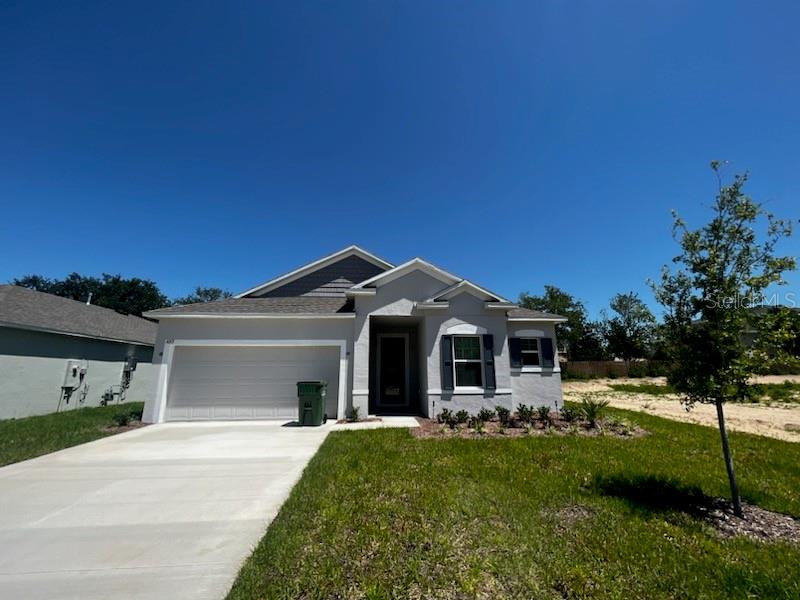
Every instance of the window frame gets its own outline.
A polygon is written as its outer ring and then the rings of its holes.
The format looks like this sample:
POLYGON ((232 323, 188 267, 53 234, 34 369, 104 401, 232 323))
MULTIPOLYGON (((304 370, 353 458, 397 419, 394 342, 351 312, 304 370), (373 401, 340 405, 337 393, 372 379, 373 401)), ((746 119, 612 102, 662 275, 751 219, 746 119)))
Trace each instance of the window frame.
POLYGON ((515 336, 520 342, 520 347, 519 351, 520 355, 520 367, 512 367, 517 371, 523 373, 540 373, 552 370, 542 366, 542 354, 541 336, 529 336, 515 336), (526 354, 536 354, 538 358, 538 365, 525 365, 523 357, 526 354), (523 350, 522 345, 524 340, 535 340, 536 346, 536 350, 523 350))
POLYGON ((541 346, 540 338, 536 337, 520 337, 520 353, 521 367, 523 370, 528 369, 542 369, 541 346), (526 355, 536 355, 536 364, 528 365, 525 364, 524 359, 525 355, 526 355), (532 340, 535 342, 536 350, 524 349, 523 346, 522 341, 527 341, 532 340))
POLYGON ((482 336, 478 334, 452 334, 452 350, 453 388, 455 392, 462 391, 483 391, 485 383, 484 362, 484 353, 482 336), (480 386, 461 386, 458 384, 457 363, 479 363, 480 386), (478 340, 479 358, 475 359, 470 359, 456 358, 456 340, 459 338, 474 338, 478 340))

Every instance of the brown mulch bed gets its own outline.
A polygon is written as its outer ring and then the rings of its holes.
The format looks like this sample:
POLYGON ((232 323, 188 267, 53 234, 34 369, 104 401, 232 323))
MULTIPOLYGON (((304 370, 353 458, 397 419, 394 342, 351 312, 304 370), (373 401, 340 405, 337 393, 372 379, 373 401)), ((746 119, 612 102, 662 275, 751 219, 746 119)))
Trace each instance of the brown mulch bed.
POLYGON ((114 425, 102 428, 102 431, 115 434, 129 431, 137 429, 144 427, 148 425, 148 423, 144 423, 140 421, 131 421, 130 423, 124 426, 118 426, 114 425))
POLYGON ((452 438, 457 437, 470 439, 485 438, 502 438, 539 435, 613 436, 621 438, 630 438, 641 437, 649 433, 634 423, 629 422, 625 423, 615 420, 600 421, 597 427, 591 427, 585 422, 575 422, 569 423, 554 417, 548 427, 541 421, 532 422, 531 427, 526 429, 523 424, 516 420, 506 426, 497 421, 485 422, 483 432, 478 432, 467 424, 460 424, 453 429, 432 419, 416 417, 420 427, 409 430, 416 438, 452 438))
MULTIPOLYGON (((744 536, 754 540, 767 542, 782 541, 800 544, 800 520, 788 515, 767 510, 747 503, 743 503, 744 519, 734 516, 730 501, 720 498, 707 498, 708 505, 695 507, 692 514, 711 526, 720 537, 728 539, 738 536, 744 536)), ((573 526, 576 522, 592 518, 596 511, 593 507, 577 504, 570 504, 555 512, 548 510, 541 512, 545 516, 553 516, 559 525, 567 528, 573 526)))
POLYGON ((707 522, 724 538, 730 538, 740 535, 761 541, 771 541, 782 540, 800 544, 800 520, 788 515, 767 510, 747 503, 743 503, 744 519, 735 516, 729 501, 720 498, 715 500, 703 512, 702 517, 707 522))

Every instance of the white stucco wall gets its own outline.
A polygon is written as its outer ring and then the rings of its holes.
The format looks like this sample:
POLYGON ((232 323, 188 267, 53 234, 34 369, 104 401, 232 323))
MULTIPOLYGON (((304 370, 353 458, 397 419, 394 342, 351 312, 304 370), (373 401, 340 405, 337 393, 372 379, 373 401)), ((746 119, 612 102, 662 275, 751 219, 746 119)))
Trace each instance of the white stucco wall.
POLYGON ((527 369, 510 369, 511 385, 514 407, 520 404, 525 404, 533 407, 548 406, 554 409, 561 408, 563 404, 561 381, 558 356, 556 346, 555 325, 551 323, 531 322, 526 323, 518 322, 508 322, 508 337, 549 337, 553 339, 554 355, 554 369, 541 368, 532 372, 527 369))
POLYGON ((485 308, 484 301, 467 293, 463 293, 449 300, 449 308, 445 311, 433 311, 425 317, 426 331, 428 386, 428 416, 435 416, 444 408, 457 411, 463 409, 473 414, 484 408, 494 409, 497 405, 512 409, 512 396, 507 339, 506 317, 503 312, 491 312, 485 308), (480 393, 464 392, 457 389, 452 392, 441 392, 441 363, 440 342, 441 336, 451 333, 451 329, 460 325, 470 325, 477 328, 478 332, 492 334, 494 342, 494 353, 496 390, 480 393))

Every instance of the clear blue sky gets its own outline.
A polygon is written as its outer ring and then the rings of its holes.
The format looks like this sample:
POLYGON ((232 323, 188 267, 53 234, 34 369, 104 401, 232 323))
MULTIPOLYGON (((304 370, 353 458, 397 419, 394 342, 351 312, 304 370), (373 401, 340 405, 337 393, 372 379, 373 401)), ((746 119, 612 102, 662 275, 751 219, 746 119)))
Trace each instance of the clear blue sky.
MULTIPOLYGON (((712 159, 731 160, 729 171, 751 170, 750 193, 779 215, 797 218, 800 205, 800 5, 796 2, 381 2, 175 3, 4 2, 0 8, 0 281, 32 272, 59 278, 72 270, 91 275, 108 272, 153 279, 172 297, 199 285, 214 285, 238 291, 354 242, 396 263, 418 255, 507 296, 553 283, 584 299, 594 315, 616 291, 634 290, 653 301, 644 281, 674 254, 669 212, 673 207, 697 223, 716 188, 707 163, 712 159)), ((783 248, 800 255, 800 237, 783 248)))

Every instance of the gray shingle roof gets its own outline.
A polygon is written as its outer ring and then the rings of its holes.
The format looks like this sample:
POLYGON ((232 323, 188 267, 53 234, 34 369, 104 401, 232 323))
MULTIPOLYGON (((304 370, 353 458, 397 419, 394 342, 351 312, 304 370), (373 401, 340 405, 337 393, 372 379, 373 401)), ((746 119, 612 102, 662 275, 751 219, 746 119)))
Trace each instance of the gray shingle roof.
POLYGON ((0 326, 4 326, 45 330, 69 334, 74 334, 103 339, 141 343, 151 345, 155 343, 157 324, 137 316, 120 314, 113 310, 13 285, 0 285, 0 326))
POLYGON ((566 319, 563 316, 546 312, 517 307, 508 311, 507 315, 511 318, 549 319, 566 319))
POLYGON ((342 297, 301 297, 262 297, 230 298, 213 302, 174 306, 147 312, 146 316, 156 318, 163 316, 182 314, 190 315, 211 314, 310 314, 344 314, 353 312, 353 306, 352 301, 342 297))

